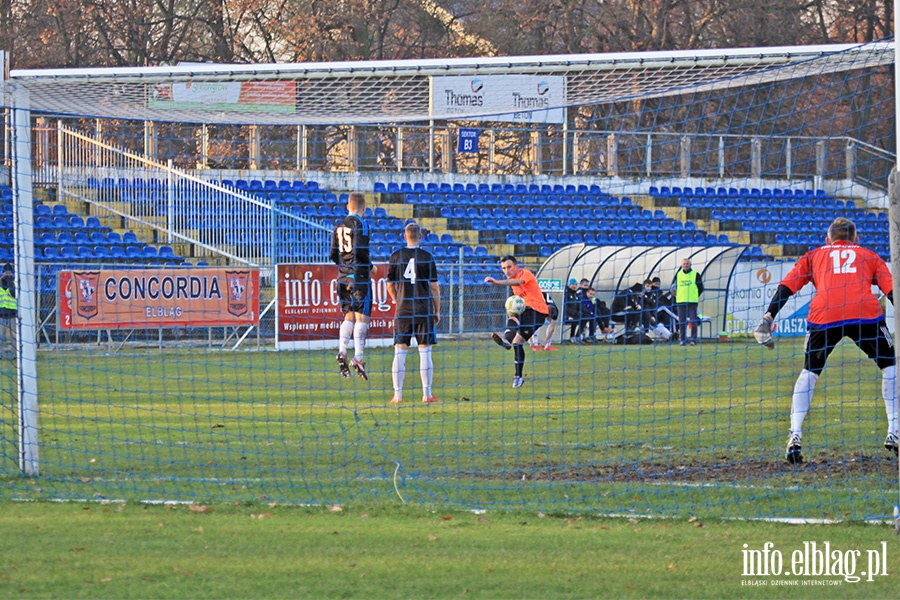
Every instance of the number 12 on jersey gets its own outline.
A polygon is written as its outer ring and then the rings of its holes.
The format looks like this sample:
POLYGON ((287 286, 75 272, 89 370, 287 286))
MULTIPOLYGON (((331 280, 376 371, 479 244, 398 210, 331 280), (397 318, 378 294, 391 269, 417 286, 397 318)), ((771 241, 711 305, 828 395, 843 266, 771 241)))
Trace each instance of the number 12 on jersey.
POLYGON ((842 250, 834 250, 828 255, 832 258, 833 266, 833 274, 839 274, 856 273, 857 271, 854 265, 856 257, 856 252, 851 249, 844 249, 842 250))

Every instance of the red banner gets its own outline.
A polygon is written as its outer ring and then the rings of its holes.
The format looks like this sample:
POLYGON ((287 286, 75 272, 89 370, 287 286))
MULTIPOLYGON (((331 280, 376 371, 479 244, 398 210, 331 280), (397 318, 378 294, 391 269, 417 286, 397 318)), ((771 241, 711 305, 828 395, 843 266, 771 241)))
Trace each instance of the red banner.
MULTIPOLYGON (((336 346, 339 335, 339 327, 344 318, 341 308, 337 289, 338 267, 333 264, 279 264, 276 270, 277 282, 276 349, 324 348, 336 346)), ((387 293, 387 264, 376 265, 376 272, 372 282, 372 308, 367 339, 371 345, 383 345, 392 343, 395 305, 387 293)))
POLYGON ((122 329, 253 325, 259 323, 259 272, 253 269, 213 268, 192 268, 188 269, 157 269, 65 271, 59 273, 58 284, 59 328, 67 330, 122 329))

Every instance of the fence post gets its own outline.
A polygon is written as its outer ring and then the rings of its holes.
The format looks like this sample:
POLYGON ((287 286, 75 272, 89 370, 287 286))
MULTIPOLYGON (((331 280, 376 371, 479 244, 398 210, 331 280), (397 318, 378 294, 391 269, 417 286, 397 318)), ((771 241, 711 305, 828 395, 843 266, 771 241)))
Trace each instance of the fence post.
POLYGON ((489 174, 493 175, 495 171, 495 132, 492 128, 490 131, 489 138, 488 158, 489 164, 489 174))
POLYGON ((681 137, 680 150, 680 175, 682 179, 686 179, 690 177, 691 173, 691 143, 692 141, 690 137, 685 135, 681 137))
POLYGON ((845 178, 848 182, 852 182, 855 176, 857 147, 853 140, 847 140, 844 153, 845 157, 845 178))
POLYGON ((62 130, 62 121, 58 119, 56 123, 57 143, 57 202, 63 203, 64 193, 64 175, 65 171, 64 164, 65 157, 63 131, 62 130))
POLYGON ((255 125, 250 125, 250 170, 258 170, 261 166, 261 150, 259 126, 255 125))
POLYGON ((607 162, 607 172, 608 176, 613 177, 617 176, 617 140, 615 134, 611 134, 606 138, 607 162))
POLYGON ((434 120, 429 121, 428 136, 428 172, 433 174, 434 170, 435 146, 435 137, 434 120))
POLYGON ((718 143, 718 175, 721 180, 725 177, 725 140, 724 136, 720 136, 718 143))
POLYGON ((167 238, 168 243, 173 243, 174 239, 173 235, 174 223, 174 204, 175 190, 173 168, 173 159, 169 158, 167 162, 167 176, 166 197, 167 203, 166 216, 167 238))
POLYGON ((144 156, 151 160, 156 160, 158 143, 156 127, 154 121, 144 121, 144 156))
POLYGON ((201 127, 200 152, 200 158, 198 168, 203 169, 208 168, 209 160, 208 162, 209 154, 209 132, 207 124, 203 124, 201 127))
POLYGON ((309 167, 308 160, 308 131, 306 125, 300 125, 298 132, 298 170, 306 171, 309 167))
POLYGON ((788 181, 792 179, 792 143, 790 138, 787 138, 786 143, 785 155, 786 171, 786 178, 788 181))
POLYGON ((448 127, 440 134, 441 146, 441 172, 446 174, 454 172, 453 165, 453 154, 451 142, 452 133, 448 127))
POLYGON ((348 161, 352 172, 357 173, 359 172, 359 151, 357 139, 357 130, 356 126, 352 125, 349 127, 348 138, 348 161))
POLYGON ((752 179, 759 181, 761 177, 761 140, 757 137, 753 137, 751 140, 751 172, 750 174, 752 179))
POLYGON ((814 178, 814 187, 816 190, 821 189, 825 174, 826 160, 826 144, 825 140, 820 140, 816 142, 815 147, 816 156, 815 160, 816 174, 814 178))
POLYGON ((396 133, 396 140, 395 159, 397 170, 398 172, 402 172, 404 159, 403 154, 403 144, 404 140, 403 135, 403 128, 398 125, 396 133))
POLYGON ((652 134, 648 133, 647 135, 646 148, 646 157, 645 162, 646 174, 647 178, 652 176, 652 134))
POLYGON ((537 175, 541 175, 542 169, 541 161, 542 155, 542 137, 540 129, 531 132, 532 160, 532 174, 537 175))
POLYGON ((572 134, 572 175, 578 175, 579 169, 579 162, 580 158, 579 154, 579 133, 576 129, 572 134))

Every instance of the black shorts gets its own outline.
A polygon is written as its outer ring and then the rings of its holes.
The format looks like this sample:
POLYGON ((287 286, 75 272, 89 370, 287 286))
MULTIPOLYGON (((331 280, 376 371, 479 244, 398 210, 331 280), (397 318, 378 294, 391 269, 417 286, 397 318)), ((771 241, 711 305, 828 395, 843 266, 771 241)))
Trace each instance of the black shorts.
POLYGON ((549 312, 547 319, 551 321, 557 321, 559 317, 559 311, 556 305, 548 305, 549 312))
POLYGON ((517 330, 518 334, 526 341, 530 339, 539 328, 543 325, 547 315, 543 313, 537 312, 527 306, 526 309, 518 316, 519 324, 517 330))
POLYGON ((350 312, 359 313, 370 317, 372 308, 371 295, 371 287, 369 282, 361 283, 356 281, 352 278, 347 278, 341 277, 337 281, 338 294, 342 311, 345 315, 350 312))
POLYGON ((882 320, 876 323, 849 324, 830 327, 809 327, 806 337, 804 369, 819 375, 824 369, 827 359, 836 346, 844 337, 848 337, 870 358, 874 360, 880 369, 895 365, 895 357, 892 338, 885 321, 882 320))
POLYGON ((426 345, 433 345, 437 344, 436 330, 433 317, 429 316, 397 316, 394 322, 394 345, 399 344, 410 345, 412 339, 415 338, 419 346, 426 345))

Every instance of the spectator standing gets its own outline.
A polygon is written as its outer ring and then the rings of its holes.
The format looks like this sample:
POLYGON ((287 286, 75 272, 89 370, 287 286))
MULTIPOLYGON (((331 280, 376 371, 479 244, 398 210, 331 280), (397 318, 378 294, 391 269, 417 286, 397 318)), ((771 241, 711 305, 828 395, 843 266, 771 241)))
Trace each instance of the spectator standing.
POLYGON ((691 332, 690 346, 695 346, 698 339, 699 322, 698 313, 699 296, 703 293, 704 287, 699 272, 693 270, 690 258, 683 258, 681 267, 675 277, 676 293, 675 301, 677 310, 680 345, 685 346, 687 342, 687 328, 690 324, 691 332))
POLYGON ((8 347, 14 355, 16 351, 16 329, 17 305, 14 271, 11 263, 6 263, 0 276, 0 346, 5 352, 8 347))

